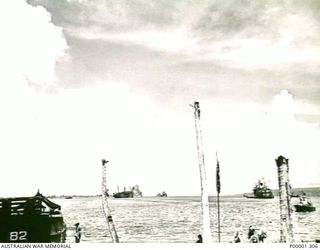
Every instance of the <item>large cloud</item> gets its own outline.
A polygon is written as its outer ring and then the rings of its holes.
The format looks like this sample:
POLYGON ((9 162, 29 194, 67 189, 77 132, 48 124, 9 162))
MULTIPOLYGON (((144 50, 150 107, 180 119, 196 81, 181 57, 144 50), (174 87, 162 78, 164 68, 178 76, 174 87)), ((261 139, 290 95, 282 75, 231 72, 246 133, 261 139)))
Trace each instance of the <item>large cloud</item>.
POLYGON ((62 30, 51 23, 50 15, 43 7, 33 7, 22 1, 0 2, 0 8, 1 48, 1 56, 0 61, 3 68, 8 77, 11 75, 19 75, 24 77, 33 83, 42 84, 52 84, 54 81, 54 68, 57 59, 63 55, 66 48, 66 42, 62 34, 62 30))
POLYGON ((27 185, 35 181, 32 177, 34 173, 29 174, 35 170, 32 166, 42 146, 37 144, 38 132, 34 125, 37 118, 37 113, 43 106, 43 99, 40 94, 43 90, 47 91, 53 87, 55 83, 55 64, 64 54, 67 47, 61 28, 56 27, 51 21, 50 14, 42 7, 32 7, 23 1, 16 0, 12 1, 0 1, 0 28, 1 32, 0 59, 1 70, 0 79, 0 102, 1 124, 0 136, 1 138, 0 146, 2 153, 0 160, 0 164, 5 171, 3 175, 5 180, 1 184, 3 190, 12 188, 14 184, 20 181, 21 185, 27 185), (23 166, 24 161, 27 167, 23 166))
MULTIPOLYGON (((203 103, 203 116, 205 148, 207 153, 206 158, 208 166, 212 166, 215 160, 214 152, 218 149, 221 166, 222 178, 225 182, 224 187, 224 192, 232 192, 233 187, 246 187, 249 191, 257 179, 264 177, 271 181, 272 188, 277 188, 277 173, 275 160, 280 154, 290 159, 290 172, 291 184, 295 187, 303 186, 318 183, 320 172, 319 166, 320 162, 318 157, 320 145, 319 141, 320 133, 316 123, 308 123, 297 121, 295 117, 296 113, 296 105, 293 96, 286 90, 282 90, 280 93, 276 94, 272 100, 269 100, 269 104, 260 108, 265 109, 265 113, 260 111, 257 105, 255 110, 251 104, 245 109, 235 105, 231 105, 227 108, 220 105, 213 106, 208 102, 203 103)), ((212 171, 210 167, 207 168, 212 171)))

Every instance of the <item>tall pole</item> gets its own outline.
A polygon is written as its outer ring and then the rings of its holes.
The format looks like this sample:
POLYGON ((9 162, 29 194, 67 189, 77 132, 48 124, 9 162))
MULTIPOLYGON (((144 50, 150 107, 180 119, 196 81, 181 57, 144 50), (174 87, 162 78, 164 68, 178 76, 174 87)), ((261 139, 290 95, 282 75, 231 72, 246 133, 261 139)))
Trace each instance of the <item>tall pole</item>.
POLYGON ((217 151, 216 153, 217 164, 216 171, 216 182, 217 198, 217 202, 218 220, 218 240, 219 244, 221 242, 220 227, 220 193, 221 189, 220 174, 220 169, 218 157, 217 151))
POLYGON ((206 171, 205 166, 203 149, 202 140, 201 126, 200 119, 200 111, 199 102, 194 102, 194 104, 193 109, 194 107, 195 125, 196 133, 197 147, 199 167, 200 174, 201 194, 201 200, 202 222, 202 239, 204 243, 210 243, 211 241, 210 219, 209 210, 209 200, 207 184, 206 171))
POLYGON ((282 156, 280 156, 274 161, 276 161, 278 173, 279 192, 280 206, 280 242, 294 242, 293 230, 291 214, 292 214, 291 201, 289 178, 289 167, 288 162, 289 160, 282 156))
POLYGON ((106 164, 109 162, 103 159, 102 162, 102 202, 103 210, 105 217, 106 218, 108 227, 112 241, 112 242, 119 243, 119 238, 116 231, 114 223, 112 218, 111 211, 108 204, 107 197, 107 193, 106 174, 106 164))

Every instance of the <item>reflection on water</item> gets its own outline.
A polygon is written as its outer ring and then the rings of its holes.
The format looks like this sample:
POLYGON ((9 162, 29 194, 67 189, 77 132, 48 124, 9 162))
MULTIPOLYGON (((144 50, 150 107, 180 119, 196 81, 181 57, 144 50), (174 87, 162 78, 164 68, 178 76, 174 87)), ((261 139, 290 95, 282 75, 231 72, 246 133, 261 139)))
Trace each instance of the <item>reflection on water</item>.
MULTIPOLYGON (((201 233, 200 201, 200 197, 167 197, 165 198, 149 197, 144 198, 124 199, 108 199, 117 231, 121 242, 141 243, 144 242, 154 242, 175 243, 180 242, 191 243, 195 242, 199 233, 201 233)), ((268 236, 265 242, 277 242, 279 239, 279 198, 267 200, 248 199, 241 197, 221 197, 221 242, 231 242, 236 231, 240 232, 242 242, 246 242, 246 238, 249 226, 252 225, 267 231, 268 236)), ((61 205, 63 214, 68 227, 67 242, 73 242, 74 223, 80 222, 82 227, 83 233, 81 242, 111 242, 105 219, 102 212, 101 198, 97 197, 88 198, 60 199, 55 201, 61 205)), ((296 240, 313 241, 320 238, 320 197, 311 198, 318 211, 310 213, 293 213, 294 232, 296 240)), ((216 203, 213 198, 210 202, 211 226, 212 238, 215 243, 217 240, 217 214, 216 203)), ((299 202, 293 198, 292 204, 299 202)))

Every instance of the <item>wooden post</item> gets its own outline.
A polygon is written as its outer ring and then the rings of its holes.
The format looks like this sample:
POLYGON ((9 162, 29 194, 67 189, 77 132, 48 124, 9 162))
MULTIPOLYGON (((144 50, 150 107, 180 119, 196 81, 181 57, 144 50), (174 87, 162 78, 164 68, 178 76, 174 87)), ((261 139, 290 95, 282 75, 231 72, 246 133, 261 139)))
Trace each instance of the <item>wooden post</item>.
POLYGON ((202 140, 201 126, 200 119, 200 111, 199 102, 194 102, 194 108, 195 124, 197 144, 198 159, 199 165, 200 174, 201 192, 201 200, 202 222, 202 235, 203 243, 210 243, 211 241, 210 219, 209 210, 209 200, 207 184, 206 171, 205 166, 203 149, 202 140))
POLYGON ((288 243, 294 242, 293 230, 291 214, 292 214, 291 201, 289 178, 289 170, 288 159, 280 155, 276 160, 278 171, 279 194, 280 206, 280 242, 290 242, 288 243))
POLYGON ((216 173, 216 181, 217 199, 217 203, 218 221, 218 241, 220 244, 221 240, 220 219, 220 195, 221 189, 220 172, 220 167, 218 157, 217 151, 216 153, 217 162, 216 173))
POLYGON ((108 207, 107 194, 106 173, 106 164, 109 162, 103 159, 102 162, 102 202, 103 210, 105 217, 106 218, 108 227, 112 241, 112 242, 119 243, 119 238, 116 231, 109 206, 108 207))

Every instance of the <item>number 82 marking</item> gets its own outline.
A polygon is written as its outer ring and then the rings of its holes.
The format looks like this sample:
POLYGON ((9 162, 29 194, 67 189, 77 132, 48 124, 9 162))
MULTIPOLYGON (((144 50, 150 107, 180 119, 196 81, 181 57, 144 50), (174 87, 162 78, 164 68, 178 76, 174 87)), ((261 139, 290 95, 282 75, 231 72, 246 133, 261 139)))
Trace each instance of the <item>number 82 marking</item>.
POLYGON ((10 232, 10 241, 16 241, 21 240, 19 241, 27 240, 27 231, 13 231, 15 232, 10 232))

